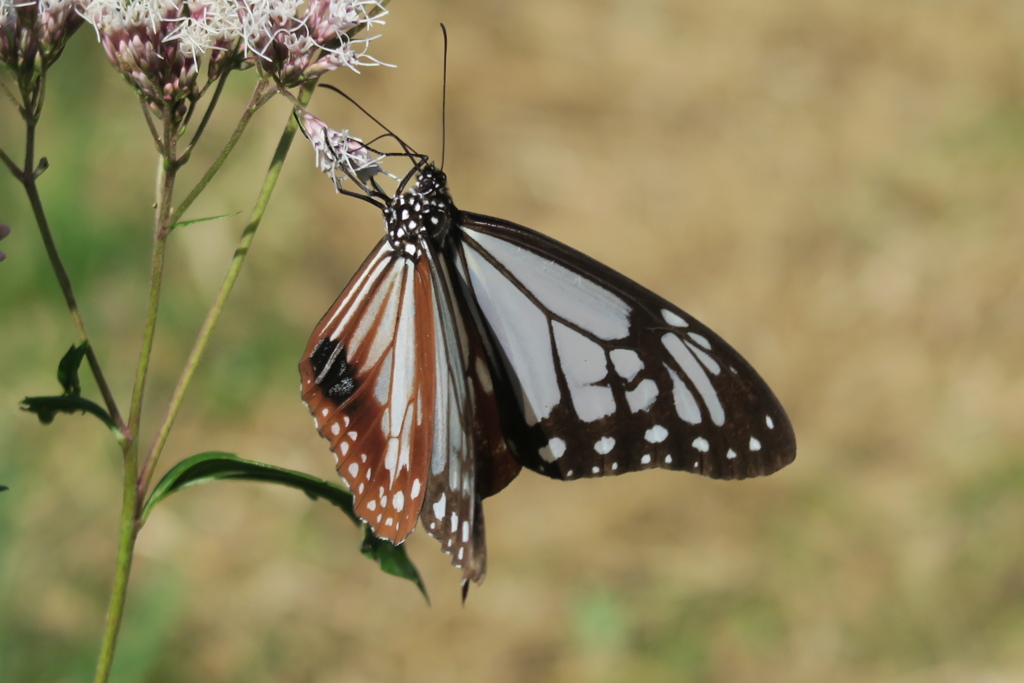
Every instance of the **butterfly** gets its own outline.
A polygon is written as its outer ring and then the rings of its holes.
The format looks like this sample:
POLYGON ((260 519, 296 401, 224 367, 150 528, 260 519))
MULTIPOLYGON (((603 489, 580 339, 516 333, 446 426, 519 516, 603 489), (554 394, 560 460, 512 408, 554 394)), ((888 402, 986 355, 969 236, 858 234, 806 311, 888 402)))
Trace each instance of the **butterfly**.
POLYGON ((509 221, 459 210, 451 199, 445 174, 422 156, 391 197, 382 192, 374 203, 383 210, 387 232, 313 331, 299 366, 302 394, 320 434, 330 442, 339 472, 354 496, 354 509, 378 537, 399 544, 421 523, 462 571, 463 597, 470 582, 481 582, 487 569, 483 500, 505 488, 524 467, 562 481, 658 468, 685 471, 723 480, 769 475, 795 459, 794 431, 779 401, 753 368, 719 336, 676 306, 610 268, 553 239, 509 221))

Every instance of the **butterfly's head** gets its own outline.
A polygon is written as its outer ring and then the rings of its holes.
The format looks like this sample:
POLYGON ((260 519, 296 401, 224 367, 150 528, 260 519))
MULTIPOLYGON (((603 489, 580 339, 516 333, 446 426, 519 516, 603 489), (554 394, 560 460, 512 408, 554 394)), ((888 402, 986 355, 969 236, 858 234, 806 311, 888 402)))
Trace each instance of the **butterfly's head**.
POLYGON ((424 198, 441 198, 446 199, 450 202, 451 200, 447 185, 447 178, 445 173, 437 168, 433 163, 429 163, 420 170, 416 184, 413 192, 418 195, 424 198))

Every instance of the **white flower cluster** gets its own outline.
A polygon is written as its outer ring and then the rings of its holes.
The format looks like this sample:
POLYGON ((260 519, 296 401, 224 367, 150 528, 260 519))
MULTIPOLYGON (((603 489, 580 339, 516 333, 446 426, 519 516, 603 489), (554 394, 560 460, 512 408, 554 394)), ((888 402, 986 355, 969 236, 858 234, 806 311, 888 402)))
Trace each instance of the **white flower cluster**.
POLYGON ((178 40, 183 53, 193 56, 201 55, 211 51, 224 51, 242 35, 242 21, 240 16, 238 3, 233 0, 193 0, 188 3, 189 14, 178 19, 178 26, 168 34, 166 40, 178 40))
POLYGON ((383 23, 384 7, 375 0, 82 0, 82 15, 93 25, 112 62, 123 72, 130 82, 137 82, 150 99, 176 100, 195 86, 186 75, 197 74, 202 57, 209 61, 210 79, 219 76, 223 68, 243 68, 255 64, 287 88, 341 67, 357 70, 363 66, 381 64, 366 53, 370 42, 377 36, 364 33, 383 23), (351 37, 362 31, 361 38, 351 37))
POLYGON ((370 35, 355 40, 349 34, 364 28, 368 31, 377 24, 382 24, 386 10, 375 0, 238 0, 241 19, 240 31, 246 56, 255 57, 260 65, 274 73, 282 82, 289 84, 317 76, 341 67, 346 67, 358 72, 358 67, 381 64, 367 54, 368 44, 378 36, 370 35))

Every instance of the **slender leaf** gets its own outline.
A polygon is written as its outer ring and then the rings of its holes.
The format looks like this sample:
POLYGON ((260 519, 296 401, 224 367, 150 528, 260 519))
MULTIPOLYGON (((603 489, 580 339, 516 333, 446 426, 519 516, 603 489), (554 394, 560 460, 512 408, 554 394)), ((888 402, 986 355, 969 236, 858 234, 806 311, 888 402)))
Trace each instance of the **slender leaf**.
POLYGON ((237 211, 233 213, 187 220, 179 221, 172 226, 171 230, 197 223, 221 219, 222 218, 232 217, 238 215, 242 211, 237 211))
MULTIPOLYGON (((273 483, 298 489, 314 500, 321 498, 341 509, 356 525, 364 525, 354 512, 352 494, 337 484, 300 472, 240 458, 230 453, 218 452, 207 452, 194 455, 184 460, 169 471, 154 488, 143 508, 141 518, 143 524, 155 505, 174 492, 193 486, 223 480, 243 480, 273 483)), ((361 549, 365 556, 377 561, 384 572, 413 581, 429 601, 425 587, 417 570, 407 555, 403 546, 396 546, 385 540, 375 538, 367 527, 361 549)))
POLYGON ((313 476, 260 462, 243 459, 230 453, 213 451, 194 455, 182 461, 168 472, 154 488, 143 508, 142 518, 143 522, 155 505, 172 493, 193 486, 220 480, 231 480, 266 481, 296 488, 304 492, 313 499, 324 498, 341 509, 356 525, 361 523, 353 509, 351 493, 339 486, 313 476))

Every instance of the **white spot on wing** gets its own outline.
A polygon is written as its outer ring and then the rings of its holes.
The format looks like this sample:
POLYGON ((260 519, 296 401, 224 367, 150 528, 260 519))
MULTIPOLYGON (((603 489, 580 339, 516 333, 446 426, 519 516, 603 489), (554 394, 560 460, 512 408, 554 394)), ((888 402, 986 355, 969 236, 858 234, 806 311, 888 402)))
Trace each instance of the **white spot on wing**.
POLYGON ((649 409, 658 397, 658 388, 656 382, 649 378, 640 381, 634 389, 625 392, 627 403, 631 411, 635 413, 649 409))
POLYGON ((331 433, 335 436, 339 435, 341 430, 341 429, 340 425, 336 422, 331 424, 331 433))
POLYGON ((390 477, 391 484, 393 484, 397 473, 399 453, 401 445, 399 439, 395 438, 389 438, 387 444, 387 450, 384 459, 384 466, 390 477))
POLYGON ((731 460, 736 458, 737 454, 733 449, 729 449, 726 454, 726 458, 731 460))
POLYGON ((411 488, 410 497, 413 501, 419 496, 421 488, 421 483, 419 478, 415 478, 413 482, 411 488))
POLYGON ((549 441, 547 445, 539 449, 539 455, 544 462, 552 463, 557 460, 565 453, 566 447, 566 443, 562 438, 554 437, 549 441))
POLYGON ((601 455, 605 455, 611 451, 615 444, 615 439, 611 437, 603 437, 595 443, 594 450, 601 455))
POLYGON ((467 543, 469 539, 469 522, 463 520, 461 530, 462 542, 467 543))
POLYGON ((687 336, 705 349, 710 351, 711 347, 710 341, 705 337, 695 332, 692 331, 687 333, 687 336))
POLYGON ((650 443, 659 443, 665 440, 668 435, 668 430, 664 427, 660 425, 655 425, 645 432, 645 440, 650 443))
POLYGON ((750 451, 759 451, 761 448, 761 444, 759 440, 754 437, 750 437, 749 446, 750 451))
POLYGON ((371 511, 377 510, 376 509, 376 501, 371 499, 367 504, 367 509, 371 511))
POLYGON ((476 374, 481 387, 485 393, 489 394, 493 393, 493 386, 489 369, 483 358, 478 356, 476 360, 476 374))
POLYGON ((671 464, 672 462, 672 456, 670 455, 666 455, 664 459, 664 462, 667 464, 671 464))
POLYGON ((644 454, 641 458, 640 462, 643 466, 644 465, 650 464, 651 460, 651 455, 649 454, 644 454))
POLYGON ((437 519, 441 519, 444 517, 446 508, 446 494, 442 493, 441 497, 432 506, 432 511, 434 515, 437 519))
POLYGON ((397 513, 403 511, 405 499, 403 491, 400 490, 395 493, 393 497, 393 506, 397 513))
POLYGON ((353 462, 348 466, 348 471, 351 477, 357 477, 359 469, 358 464, 359 463, 353 462))
POLYGON ((710 445, 708 441, 703 437, 698 437, 693 440, 692 445, 695 449, 701 452, 706 453, 710 450, 710 445))
POLYGON ((671 378, 673 385, 673 400, 677 413, 681 419, 690 424, 699 424, 701 421, 701 411, 696 399, 688 387, 681 379, 674 369, 666 364, 664 366, 671 378))
POLYGON ((766 424, 769 429, 774 429, 774 424, 773 420, 771 416, 766 416, 765 419, 766 424))
POLYGON ((662 309, 661 313, 666 322, 676 327, 688 327, 687 321, 672 311, 666 309, 662 309))
POLYGON ((560 323, 555 322, 552 327, 556 347, 575 411, 582 421, 591 422, 612 414, 615 409, 614 395, 610 387, 597 385, 607 377, 606 359, 604 350, 600 345, 560 323))
POLYGON ((628 382, 632 381, 644 366, 644 365, 637 352, 631 349, 613 349, 609 355, 616 373, 628 382))

